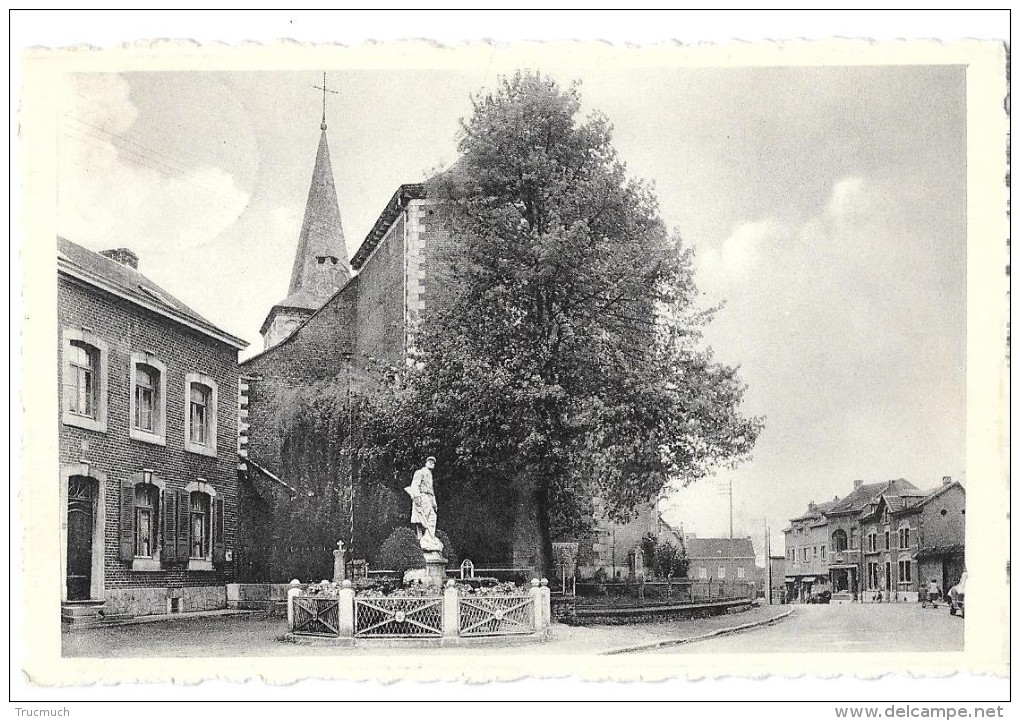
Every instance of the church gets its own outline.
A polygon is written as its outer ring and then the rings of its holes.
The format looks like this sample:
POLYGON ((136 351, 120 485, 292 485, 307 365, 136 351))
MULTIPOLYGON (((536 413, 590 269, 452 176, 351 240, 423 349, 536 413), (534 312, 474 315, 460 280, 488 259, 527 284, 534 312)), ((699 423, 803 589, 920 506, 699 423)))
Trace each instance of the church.
POLYGON ((242 525, 238 557, 238 580, 285 581, 292 577, 322 578, 332 563, 330 551, 342 539, 356 557, 370 556, 389 530, 405 521, 407 501, 388 488, 353 479, 350 440, 345 434, 334 435, 324 460, 321 445, 313 448, 286 424, 288 401, 325 383, 341 393, 359 383, 368 383, 372 366, 401 364, 413 342, 413 329, 424 313, 430 284, 435 276, 436 251, 449 241, 441 226, 441 206, 427 199, 423 184, 399 185, 349 262, 331 163, 324 116, 287 296, 269 308, 261 328, 264 350, 240 364, 240 452, 242 525))
MULTIPOLYGON (((414 468, 394 468, 389 479, 362 477, 358 464, 358 420, 352 403, 346 417, 336 418, 336 407, 356 391, 378 383, 378 369, 404 364, 443 279, 444 255, 453 242, 443 220, 444 204, 428 197, 426 184, 402 184, 395 190, 349 261, 331 160, 324 111, 312 174, 286 297, 270 307, 260 329, 264 350, 240 364, 240 528, 235 565, 239 582, 285 582, 291 579, 316 580, 330 576, 333 550, 341 540, 353 559, 372 561, 391 530, 408 524, 409 500, 400 490, 407 483, 414 468), (296 411, 302 406, 318 409, 302 415, 296 411)), ((527 568, 534 562, 534 550, 500 545, 508 533, 494 527, 496 515, 506 516, 506 499, 470 495, 466 488, 451 489, 439 483, 440 529, 447 532, 456 550, 476 563, 527 568), (487 523, 442 513, 444 493, 456 493, 463 506, 473 508, 487 523)), ((579 538, 555 538, 559 546, 572 547, 573 566, 582 572, 610 566, 613 576, 641 576, 641 563, 634 561, 642 536, 658 527, 660 520, 652 502, 638 510, 643 521, 621 526, 593 517, 590 531, 579 538)))

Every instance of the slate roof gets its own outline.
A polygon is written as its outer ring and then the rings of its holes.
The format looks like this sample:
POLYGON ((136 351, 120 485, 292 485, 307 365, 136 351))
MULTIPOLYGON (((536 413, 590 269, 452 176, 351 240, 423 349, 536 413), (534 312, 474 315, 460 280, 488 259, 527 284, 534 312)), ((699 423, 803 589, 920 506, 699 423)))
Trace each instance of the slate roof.
POLYGON ((78 278, 94 286, 124 297, 138 305, 180 322, 239 349, 247 347, 247 342, 219 328, 135 269, 58 236, 57 240, 58 260, 58 271, 78 278))
POLYGON ((814 504, 814 510, 809 506, 805 513, 797 517, 790 519, 792 522, 819 518, 840 502, 840 499, 837 498, 833 500, 826 502, 814 504))
POLYGON ((312 309, 318 309, 350 276, 347 251, 331 165, 325 127, 323 123, 320 137, 288 292, 288 297, 278 305, 312 309), (329 268, 327 272, 318 266, 317 257, 328 256, 339 259, 337 265, 329 268))
POLYGON ((732 558, 751 558, 755 556, 751 538, 702 538, 689 536, 684 540, 689 559, 732 558))
POLYGON ((840 501, 827 510, 828 515, 843 513, 855 513, 863 510, 865 506, 877 500, 881 495, 885 494, 897 496, 919 491, 914 485, 904 479, 897 479, 877 483, 863 484, 855 489, 840 501))

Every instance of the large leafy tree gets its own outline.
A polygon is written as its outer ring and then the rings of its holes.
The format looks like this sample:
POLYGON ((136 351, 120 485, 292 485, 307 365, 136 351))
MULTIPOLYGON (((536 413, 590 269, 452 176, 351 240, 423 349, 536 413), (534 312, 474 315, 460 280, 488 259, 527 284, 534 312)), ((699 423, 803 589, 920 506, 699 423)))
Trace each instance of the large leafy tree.
POLYGON ((744 389, 734 368, 718 363, 701 342, 700 329, 712 313, 697 307, 690 251, 666 229, 649 188, 628 178, 611 142, 611 126, 598 114, 581 118, 579 92, 530 71, 503 80, 497 90, 473 99, 473 115, 463 123, 459 162, 431 182, 429 195, 440 200, 452 242, 427 303, 427 322, 415 333, 415 361, 388 387, 383 416, 393 420, 394 457, 430 452, 440 457, 437 486, 450 500, 471 485, 468 497, 499 498, 497 515, 487 530, 507 534, 515 550, 536 550, 539 567, 548 568, 552 534, 581 531, 596 496, 613 518, 622 519, 669 483, 687 484, 748 456, 761 427, 761 419, 744 417, 738 409, 744 389))

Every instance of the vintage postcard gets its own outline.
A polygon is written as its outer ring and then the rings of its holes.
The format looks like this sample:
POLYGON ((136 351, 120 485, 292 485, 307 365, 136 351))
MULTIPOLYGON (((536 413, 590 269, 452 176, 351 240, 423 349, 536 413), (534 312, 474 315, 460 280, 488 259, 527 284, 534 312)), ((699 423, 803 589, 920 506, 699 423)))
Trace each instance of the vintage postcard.
POLYGON ((681 678, 1003 674, 1009 673, 1007 54, 999 44, 846 41, 631 47, 606 43, 298 45, 208 45, 160 42, 105 49, 35 49, 23 55, 19 118, 23 225, 14 232, 25 267, 23 356, 26 443, 19 504, 25 624, 24 675, 36 686, 243 679, 496 680, 546 676, 615 681, 681 678))

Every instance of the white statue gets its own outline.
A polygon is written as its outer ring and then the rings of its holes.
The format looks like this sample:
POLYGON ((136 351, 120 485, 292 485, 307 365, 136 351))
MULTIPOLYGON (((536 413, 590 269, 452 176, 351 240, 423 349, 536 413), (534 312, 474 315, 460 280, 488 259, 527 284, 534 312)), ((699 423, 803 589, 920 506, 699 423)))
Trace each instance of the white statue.
POLYGON ((421 549, 425 552, 442 553, 443 545, 436 535, 437 507, 434 491, 432 470, 435 466, 436 460, 433 456, 426 459, 425 466, 415 472, 410 485, 404 489, 412 499, 411 523, 415 528, 421 549))

